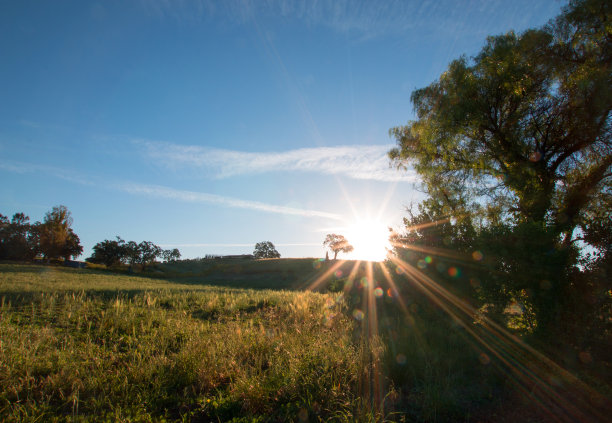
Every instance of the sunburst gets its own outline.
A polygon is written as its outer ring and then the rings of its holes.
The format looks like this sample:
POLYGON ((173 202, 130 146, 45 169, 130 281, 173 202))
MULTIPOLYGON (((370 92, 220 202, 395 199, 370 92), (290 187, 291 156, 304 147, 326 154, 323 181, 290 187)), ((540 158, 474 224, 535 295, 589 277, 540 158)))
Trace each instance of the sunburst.
POLYGON ((377 220, 371 220, 366 219, 362 220, 357 220, 346 229, 346 238, 353 245, 354 251, 348 256, 352 259, 367 261, 375 261, 377 262, 384 261, 390 248, 389 237, 389 230, 384 224, 377 220))

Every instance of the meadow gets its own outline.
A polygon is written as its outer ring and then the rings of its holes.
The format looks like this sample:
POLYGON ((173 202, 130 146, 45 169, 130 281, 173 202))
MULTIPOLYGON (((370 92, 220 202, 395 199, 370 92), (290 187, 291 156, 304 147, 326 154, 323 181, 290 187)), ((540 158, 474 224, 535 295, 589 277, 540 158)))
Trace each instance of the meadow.
POLYGON ((249 421, 545 421, 552 416, 584 417, 585 421, 597 421, 607 387, 600 379, 589 381, 599 389, 582 392, 583 383, 548 362, 546 374, 527 349, 498 347, 488 350, 475 340, 488 335, 450 315, 425 295, 407 286, 384 285, 384 272, 346 261, 333 266, 308 259, 247 262, 197 262, 159 266, 146 275, 115 274, 107 271, 20 264, 0 264, 0 419, 4 421, 249 421), (561 404, 570 396, 578 410, 565 410, 561 404))

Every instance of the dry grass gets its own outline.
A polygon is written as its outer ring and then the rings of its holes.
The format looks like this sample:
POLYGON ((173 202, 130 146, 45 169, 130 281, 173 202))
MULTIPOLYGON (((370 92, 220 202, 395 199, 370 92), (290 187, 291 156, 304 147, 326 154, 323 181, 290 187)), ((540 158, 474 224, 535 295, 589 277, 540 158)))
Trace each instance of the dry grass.
POLYGON ((352 340, 354 324, 343 311, 347 306, 339 295, 297 292, 237 290, 174 284, 138 277, 118 276, 35 266, 2 266, 0 277, 0 331, 2 338, 0 353, 0 416, 4 421, 97 420, 149 421, 154 420, 226 420, 239 417, 249 421, 260 418, 288 420, 308 414, 327 418, 333 415, 353 416, 357 408, 356 387, 360 373, 361 353, 352 340))

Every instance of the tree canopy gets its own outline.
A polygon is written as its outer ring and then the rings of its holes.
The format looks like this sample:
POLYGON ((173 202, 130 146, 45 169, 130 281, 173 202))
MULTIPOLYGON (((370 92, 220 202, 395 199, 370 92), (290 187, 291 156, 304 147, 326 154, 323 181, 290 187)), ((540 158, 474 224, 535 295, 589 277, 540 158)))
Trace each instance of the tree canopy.
POLYGON ((276 249, 273 243, 269 241, 265 241, 256 243, 253 254, 254 258, 280 258, 280 253, 276 249))
POLYGON ((336 260, 339 252, 347 253, 352 252, 354 248, 346 239, 343 235, 335 234, 327 234, 323 244, 326 247, 334 253, 334 260, 336 260))
POLYGON ((546 221, 569 238, 598 196, 609 195, 610 166, 612 162, 610 110, 612 106, 612 81, 610 70, 612 55, 609 27, 611 16, 609 2, 595 1, 572 2, 564 14, 546 27, 518 35, 513 33, 488 38, 486 45, 472 61, 463 57, 452 62, 439 79, 428 87, 417 90, 411 96, 418 120, 391 130, 399 145, 389 153, 397 165, 411 164, 421 174, 427 192, 456 210, 493 212, 498 217, 510 217, 516 220, 546 221))
POLYGON ((103 264, 109 267, 124 262, 127 253, 126 248, 125 241, 117 236, 115 240, 105 240, 97 243, 93 248, 92 256, 86 260, 90 262, 99 264, 103 264))
POLYGON ((0 213, 0 259, 27 260, 34 258, 38 251, 38 235, 37 224, 29 224, 30 218, 23 213, 15 213, 10 221, 0 213))
POLYGON ((55 207, 50 211, 46 213, 43 223, 38 226, 39 245, 41 253, 47 258, 56 259, 61 257, 68 260, 81 254, 83 250, 78 236, 74 232, 71 227, 73 222, 70 211, 65 206, 61 205, 55 207))
POLYGON ((165 250, 150 241, 143 241, 139 243, 132 241, 126 242, 118 236, 113 240, 105 240, 97 243, 93 248, 93 253, 91 257, 87 258, 88 262, 103 264, 109 267, 121 264, 128 264, 131 266, 137 264, 141 265, 142 270, 146 270, 146 266, 155 262, 157 258, 162 258, 168 262, 180 259, 181 255, 179 249, 165 250))
POLYGON ((48 259, 64 258, 66 260, 80 255, 83 250, 79 238, 71 227, 72 219, 70 211, 64 206, 55 206, 51 211, 46 213, 43 223, 38 222, 30 223, 30 218, 23 213, 15 213, 11 221, 4 216, 0 214, 0 259, 25 260, 30 260, 41 254, 48 259))
POLYGON ((421 176, 428 199, 420 206, 419 214, 406 220, 407 225, 422 225, 417 229, 408 229, 421 243, 428 239, 425 233, 445 227, 452 245, 468 250, 483 247, 500 259, 490 265, 488 281, 492 281, 487 300, 496 297, 501 308, 525 292, 537 315, 538 326, 545 331, 558 324, 561 313, 572 308, 567 301, 586 285, 595 286, 589 294, 601 297, 607 285, 575 279, 581 242, 602 250, 610 238, 612 165, 612 31, 612 3, 601 0, 570 1, 561 15, 543 28, 489 37, 479 54, 470 59, 463 57, 453 61, 436 82, 413 92, 411 98, 418 119, 390 130, 398 145, 388 155, 398 168, 413 167, 421 176), (429 220, 434 225, 421 226, 429 220))

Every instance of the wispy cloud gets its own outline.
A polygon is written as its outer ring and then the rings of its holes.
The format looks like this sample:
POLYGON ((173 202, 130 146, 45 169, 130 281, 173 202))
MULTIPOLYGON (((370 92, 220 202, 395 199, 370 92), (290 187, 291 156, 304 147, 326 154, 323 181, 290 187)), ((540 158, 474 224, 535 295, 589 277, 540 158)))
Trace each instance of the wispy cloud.
POLYGON ((186 202, 215 204, 228 207, 255 210, 272 213, 301 216, 306 217, 316 217, 339 220, 344 219, 340 215, 328 212, 275 205, 254 201, 246 200, 206 193, 181 190, 155 185, 148 185, 132 183, 125 183, 114 185, 118 189, 127 193, 144 195, 156 198, 162 198, 186 202))
POLYGON ((43 173, 61 179, 83 185, 93 185, 94 183, 82 174, 66 169, 53 166, 41 165, 23 162, 18 162, 4 161, 0 160, 0 170, 8 171, 8 172, 21 174, 32 173, 43 173))
POLYGON ((408 2, 400 0, 387 1, 382 4, 365 0, 322 0, 314 2, 308 2, 293 0, 270 0, 266 1, 250 0, 227 0, 223 2, 215 2, 211 0, 142 0, 141 4, 148 14, 162 18, 170 19, 180 22, 198 22, 212 19, 241 24, 254 20, 270 18, 295 19, 311 26, 325 26, 340 32, 356 32, 375 35, 392 31, 397 32, 413 26, 425 12, 429 12, 436 3, 431 1, 424 2, 408 2))
POLYGON ((315 210, 275 205, 266 203, 207 193, 182 190, 169 187, 128 182, 119 182, 113 183, 103 182, 99 179, 91 179, 72 171, 55 167, 28 163, 0 161, 0 170, 21 174, 30 173, 41 173, 82 185, 95 186, 108 189, 112 189, 132 194, 192 203, 205 203, 234 208, 246 209, 278 214, 339 220, 344 218, 338 214, 315 210))
POLYGON ((284 171, 298 171, 347 176, 356 179, 387 181, 415 181, 415 174, 410 172, 400 172, 390 167, 387 153, 394 145, 339 146, 335 147, 304 148, 280 152, 248 152, 138 140, 133 141, 143 147, 147 157, 172 169, 182 169, 189 168, 201 170, 205 174, 217 178, 226 178, 240 175, 284 171))
POLYGON ((342 33, 356 33, 369 37, 390 33, 399 33, 418 25, 430 15, 435 13, 439 16, 446 16, 454 5, 451 0, 447 0, 444 5, 438 5, 438 1, 430 1, 409 2, 402 0, 392 0, 381 3, 364 0, 323 0, 308 2, 293 0, 270 0, 266 1, 250 0, 227 0, 218 4, 210 0, 143 0, 142 5, 149 14, 163 18, 169 18, 178 22, 198 22, 212 19, 241 24, 255 20, 271 18, 294 19, 307 25, 327 27, 342 33))
POLYGON ((516 4, 502 0, 471 0, 459 2, 455 0, 423 0, 419 1, 391 0, 380 2, 365 0, 325 0, 311 1, 289 0, 226 0, 222 2, 216 2, 212 0, 141 0, 142 7, 148 14, 182 23, 200 23, 204 21, 212 21, 239 24, 270 19, 294 20, 312 27, 325 27, 337 32, 356 36, 361 39, 368 39, 380 36, 406 34, 426 30, 430 34, 442 33, 446 35, 455 35, 466 30, 465 21, 477 22, 481 25, 472 25, 468 32, 478 31, 487 34, 491 32, 490 27, 500 22, 508 22, 508 29, 518 26, 523 28, 531 16, 543 10, 554 12, 559 8, 559 4, 534 4, 527 10, 516 4))
MULTIPOLYGON (((250 243, 164 243, 158 244, 162 247, 167 248, 173 247, 172 248, 184 247, 182 248, 199 247, 253 247, 256 242, 250 243)), ((273 243, 277 247, 305 246, 320 246, 322 243, 273 243)))

